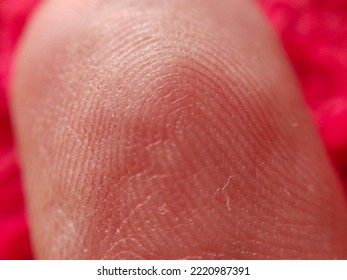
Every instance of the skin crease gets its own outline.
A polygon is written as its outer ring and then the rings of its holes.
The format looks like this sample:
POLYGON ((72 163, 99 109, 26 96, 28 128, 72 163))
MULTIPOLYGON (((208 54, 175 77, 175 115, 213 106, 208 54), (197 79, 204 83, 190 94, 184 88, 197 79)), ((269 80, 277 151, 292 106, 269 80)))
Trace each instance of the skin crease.
POLYGON ((12 111, 22 168, 33 243, 36 257, 46 259, 325 259, 347 258, 347 206, 343 190, 332 170, 302 99, 289 65, 276 39, 253 1, 195 1, 171 0, 135 1, 51 0, 44 3, 34 16, 21 42, 15 64, 12 83, 12 111))

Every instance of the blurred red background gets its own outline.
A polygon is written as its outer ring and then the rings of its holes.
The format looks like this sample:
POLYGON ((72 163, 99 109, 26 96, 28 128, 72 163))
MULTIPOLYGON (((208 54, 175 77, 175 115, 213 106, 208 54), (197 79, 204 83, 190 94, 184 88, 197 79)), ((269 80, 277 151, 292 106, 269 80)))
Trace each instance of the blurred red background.
MULTIPOLYGON (((305 99, 311 111, 333 163, 345 186, 347 186, 347 0, 258 0, 274 29, 278 34, 284 48, 289 56, 302 88, 305 99)), ((29 238, 29 230, 27 224, 20 175, 20 170, 16 156, 8 105, 8 88, 10 68, 16 44, 28 18, 40 0, 0 0, 0 259, 33 259, 29 238)))

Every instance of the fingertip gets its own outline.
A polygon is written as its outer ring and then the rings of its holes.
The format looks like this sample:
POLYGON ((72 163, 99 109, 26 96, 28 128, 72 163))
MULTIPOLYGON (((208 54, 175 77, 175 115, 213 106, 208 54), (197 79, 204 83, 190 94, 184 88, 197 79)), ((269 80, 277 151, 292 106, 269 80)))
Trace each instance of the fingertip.
POLYGON ((330 167, 320 142, 309 118, 289 66, 268 27, 250 1, 220 1, 216 7, 182 1, 115 2, 102 5, 98 14, 88 5, 83 8, 82 1, 51 1, 34 20, 20 48, 13 84, 13 109, 18 142, 20 147, 34 243, 39 258, 215 258, 329 258, 346 256, 346 248, 340 245, 346 234, 346 206, 338 183, 330 167), (76 9, 64 10, 65 5, 70 5, 76 9), (63 17, 53 16, 59 11, 63 17), (83 11, 77 17, 76 10, 83 11))

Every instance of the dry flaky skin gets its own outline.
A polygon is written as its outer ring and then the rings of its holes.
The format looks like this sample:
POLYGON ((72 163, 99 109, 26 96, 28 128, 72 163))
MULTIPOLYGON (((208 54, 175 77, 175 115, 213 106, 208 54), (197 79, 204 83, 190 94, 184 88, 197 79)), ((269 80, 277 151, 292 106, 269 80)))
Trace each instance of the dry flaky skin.
POLYGON ((190 259, 347 258, 347 210, 341 187, 333 174, 302 101, 295 81, 277 42, 252 1, 137 1, 51 0, 44 4, 31 22, 18 53, 12 88, 14 120, 20 150, 35 252, 38 258, 98 259, 103 258, 132 259, 190 259))

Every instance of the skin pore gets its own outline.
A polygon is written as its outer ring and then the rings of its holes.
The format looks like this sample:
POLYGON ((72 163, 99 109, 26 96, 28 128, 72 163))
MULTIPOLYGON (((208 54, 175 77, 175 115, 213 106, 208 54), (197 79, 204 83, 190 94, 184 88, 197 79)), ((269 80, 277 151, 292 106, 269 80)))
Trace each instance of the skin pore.
POLYGON ((43 3, 31 20, 19 46, 12 77, 12 113, 23 174, 23 179, 35 256, 44 259, 325 259, 347 258, 347 205, 344 190, 335 175, 305 105, 290 66, 276 38, 253 1, 226 0, 210 1, 158 0, 132 1, 68 0, 51 0, 43 3))

